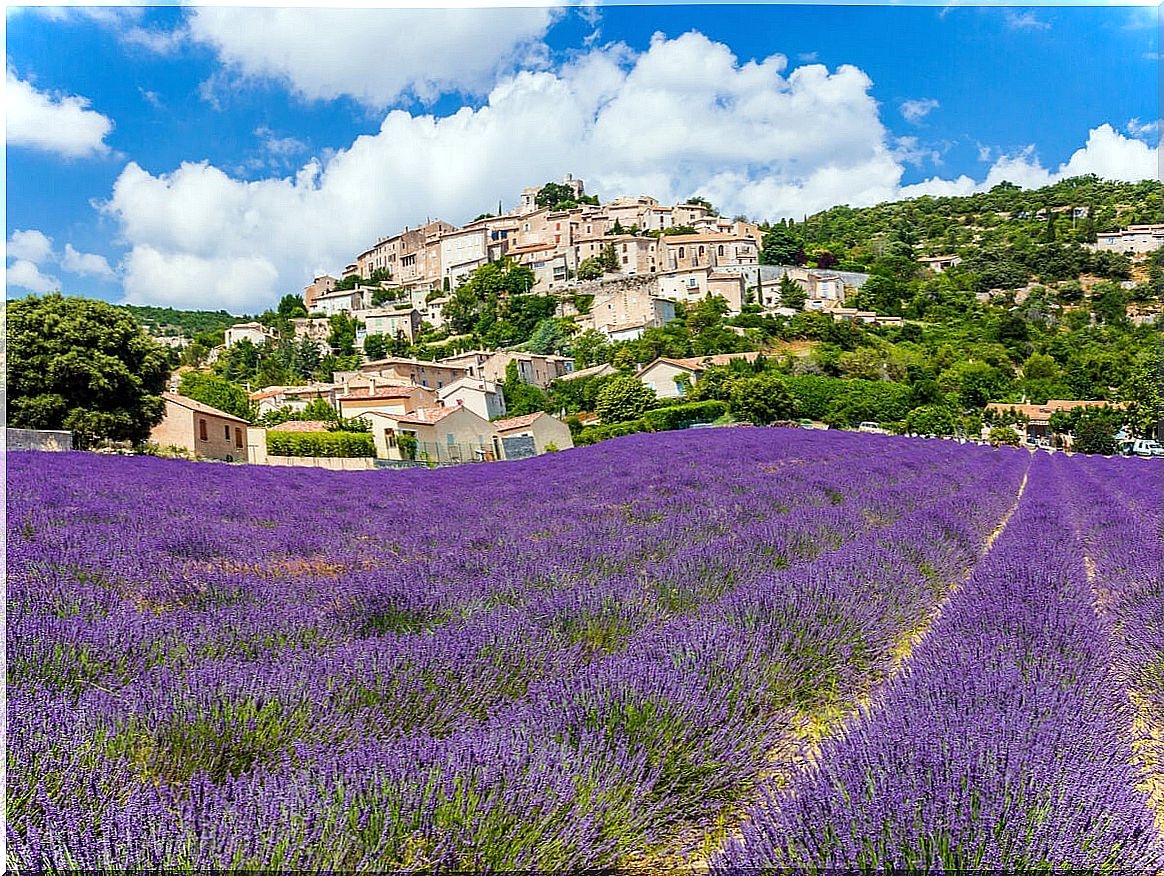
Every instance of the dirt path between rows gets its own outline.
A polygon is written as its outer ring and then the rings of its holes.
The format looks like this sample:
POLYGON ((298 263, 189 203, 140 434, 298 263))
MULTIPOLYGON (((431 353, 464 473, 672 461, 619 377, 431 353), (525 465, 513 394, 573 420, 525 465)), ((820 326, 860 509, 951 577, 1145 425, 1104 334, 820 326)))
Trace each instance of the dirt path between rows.
MULTIPOLYGON (((1123 685, 1134 710, 1130 744, 1133 754, 1132 761, 1140 770, 1144 781, 1137 787, 1148 795, 1148 804, 1153 810, 1156 827, 1164 834, 1164 727, 1159 722, 1149 699, 1134 688, 1129 679, 1124 678, 1118 667, 1113 667, 1113 673, 1123 685)), ((1097 564, 1087 551, 1086 539, 1079 537, 1084 549, 1084 563, 1088 585, 1091 592, 1093 609, 1100 615, 1104 614, 1105 595, 1095 586, 1097 564)))
MULTIPOLYGON (((989 552, 998 538, 1004 531, 1020 503, 1028 483, 1030 465, 1023 476, 1012 504, 986 539, 976 561, 953 583, 937 605, 920 626, 907 634, 893 651, 893 661, 886 675, 874 688, 855 699, 847 710, 822 722, 820 716, 804 715, 799 719, 799 741, 810 743, 799 748, 798 753, 790 759, 776 756, 771 769, 762 774, 757 788, 773 785, 787 788, 801 771, 812 766, 819 756, 824 740, 838 732, 849 721, 859 716, 871 703, 876 692, 899 675, 907 663, 913 651, 940 617, 943 609, 950 599, 970 577, 977 566, 989 552)), ((710 872, 710 861, 733 839, 742 839, 742 826, 746 819, 746 811, 762 799, 758 791, 752 801, 744 804, 732 827, 714 850, 670 867, 660 867, 660 871, 701 874, 710 872)))

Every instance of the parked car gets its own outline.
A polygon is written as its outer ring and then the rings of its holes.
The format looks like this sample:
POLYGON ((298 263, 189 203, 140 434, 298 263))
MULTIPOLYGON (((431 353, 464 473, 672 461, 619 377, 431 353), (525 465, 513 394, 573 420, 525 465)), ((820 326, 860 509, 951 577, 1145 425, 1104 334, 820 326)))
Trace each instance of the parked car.
POLYGON ((1148 458, 1151 457, 1164 457, 1164 446, 1155 440, 1143 439, 1138 439, 1131 442, 1131 454, 1140 457, 1148 458))
POLYGON ((881 428, 880 423, 871 421, 864 421, 859 424, 858 431, 866 433, 883 434, 888 434, 888 430, 881 428))

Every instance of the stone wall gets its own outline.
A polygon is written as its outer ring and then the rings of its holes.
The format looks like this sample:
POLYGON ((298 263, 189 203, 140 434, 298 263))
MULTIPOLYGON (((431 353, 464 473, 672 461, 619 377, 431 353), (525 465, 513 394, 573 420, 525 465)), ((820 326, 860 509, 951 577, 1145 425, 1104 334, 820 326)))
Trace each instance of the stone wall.
POLYGON ((304 467, 321 468, 340 471, 369 470, 375 467, 374 459, 367 457, 350 458, 332 457, 299 457, 266 455, 266 464, 294 467, 304 467))
POLYGON ((54 430, 33 430, 6 428, 6 445, 8 450, 73 451, 73 436, 70 431, 54 430))

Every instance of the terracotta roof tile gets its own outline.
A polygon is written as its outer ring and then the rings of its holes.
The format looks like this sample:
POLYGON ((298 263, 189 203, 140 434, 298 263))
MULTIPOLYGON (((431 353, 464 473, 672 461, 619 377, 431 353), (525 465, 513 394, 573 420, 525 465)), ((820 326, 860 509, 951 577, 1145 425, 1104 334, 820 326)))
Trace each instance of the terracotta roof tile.
POLYGON ((292 432, 325 432, 329 431, 327 422, 321 421, 302 421, 292 420, 277 425, 271 428, 271 431, 292 432))
POLYGON ((541 411, 529 414, 502 420, 494 421, 493 426, 499 431, 506 431, 529 426, 540 417, 546 414, 541 411))

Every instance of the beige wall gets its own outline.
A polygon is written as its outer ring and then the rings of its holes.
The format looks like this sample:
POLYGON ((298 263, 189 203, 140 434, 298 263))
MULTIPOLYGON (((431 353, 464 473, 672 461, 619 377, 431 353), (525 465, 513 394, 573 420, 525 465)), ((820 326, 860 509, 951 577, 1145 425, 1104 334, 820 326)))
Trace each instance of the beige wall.
POLYGON ((225 460, 228 456, 235 461, 247 459, 247 424, 235 420, 191 410, 176 403, 167 401, 165 415, 161 423, 151 431, 150 441, 161 447, 175 446, 191 451, 200 457, 225 460), (200 426, 203 421, 206 425, 204 440, 200 426))
POLYGON ((548 415, 538 417, 529 427, 511 429, 501 433, 503 438, 530 436, 534 439, 535 450, 538 455, 546 453, 546 445, 553 443, 560 451, 574 447, 569 428, 561 421, 548 415))
POLYGON ((320 468, 332 470, 369 470, 375 467, 374 461, 370 458, 314 457, 267 456, 264 464, 294 467, 303 467, 320 468))
POLYGON ((676 376, 685 375, 693 385, 696 381, 696 375, 685 369, 667 362, 659 362, 639 373, 639 378, 646 386, 655 390, 657 397, 662 398, 674 398, 682 396, 675 381, 676 376))

